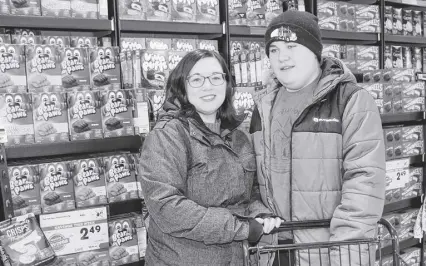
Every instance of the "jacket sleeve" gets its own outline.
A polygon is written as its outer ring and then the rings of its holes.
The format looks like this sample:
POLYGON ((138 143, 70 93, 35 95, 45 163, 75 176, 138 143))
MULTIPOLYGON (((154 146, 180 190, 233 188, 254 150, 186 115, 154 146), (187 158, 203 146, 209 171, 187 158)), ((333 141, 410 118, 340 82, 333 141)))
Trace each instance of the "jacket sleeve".
POLYGON ((257 178, 254 178, 253 183, 251 198, 248 210, 249 212, 249 216, 254 217, 258 216, 260 214, 273 214, 272 211, 267 208, 263 203, 261 199, 258 181, 257 178))
POLYGON ((178 124, 172 121, 166 124, 163 129, 154 129, 145 140, 140 158, 142 187, 147 207, 153 222, 159 227, 162 232, 177 237, 185 238, 202 242, 206 244, 223 244, 247 239, 249 232, 249 222, 237 220, 226 208, 212 207, 204 207, 185 197, 187 173, 187 156, 188 151, 183 134, 179 134, 178 124))
POLYGON ((376 234, 377 223, 382 215, 384 205, 385 189, 385 152, 382 127, 380 115, 377 107, 373 99, 366 90, 361 89, 353 94, 346 106, 342 119, 343 151, 343 167, 342 196, 340 204, 336 208, 331 221, 331 237, 330 241, 340 241, 357 239, 374 238, 376 234))

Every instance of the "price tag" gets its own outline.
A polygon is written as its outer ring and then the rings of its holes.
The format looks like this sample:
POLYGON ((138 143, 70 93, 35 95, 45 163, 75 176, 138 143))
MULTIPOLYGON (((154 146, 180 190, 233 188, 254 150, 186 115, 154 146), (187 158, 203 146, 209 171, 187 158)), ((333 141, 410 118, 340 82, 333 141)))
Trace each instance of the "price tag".
POLYGON ((394 171, 398 169, 407 168, 410 166, 410 160, 408 159, 398 159, 400 160, 396 160, 388 161, 386 163, 386 171, 394 171))
POLYGON ((106 207, 100 207, 81 210, 51 214, 40 215, 40 225, 46 237, 54 250, 56 255, 62 256, 81 252, 101 249, 109 247, 109 240, 107 216, 107 211, 106 207))
POLYGON ((399 169, 401 170, 390 171, 386 173, 387 184, 386 189, 386 190, 390 190, 394 189, 403 188, 408 181, 409 179, 409 174, 408 169, 399 169))

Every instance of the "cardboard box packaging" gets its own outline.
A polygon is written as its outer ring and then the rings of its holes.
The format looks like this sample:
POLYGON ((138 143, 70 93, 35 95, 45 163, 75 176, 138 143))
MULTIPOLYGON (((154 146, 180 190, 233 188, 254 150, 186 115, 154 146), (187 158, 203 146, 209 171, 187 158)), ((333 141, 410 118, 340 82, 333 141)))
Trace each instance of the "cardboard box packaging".
POLYGON ((20 216, 28 213, 41 214, 40 189, 40 179, 38 175, 38 167, 34 165, 26 165, 24 166, 16 166, 8 168, 8 172, 10 188, 14 213, 15 216, 20 216))
POLYGON ((143 0, 121 0, 123 1, 119 1, 119 11, 120 19, 125 20, 146 20, 147 5, 147 1, 143 0))
POLYGON ((0 44, 0 93, 11 93, 26 92, 27 85, 26 70, 26 53, 25 46, 21 45, 4 44, 0 44))
POLYGON ((41 2, 42 16, 59 17, 71 17, 71 4, 70 0, 41 0, 41 2))
POLYGON ((413 36, 423 36, 423 30, 422 17, 422 13, 421 11, 413 10, 413 36))
POLYGON ((42 36, 41 39, 41 44, 46 45, 52 45, 61 48, 69 47, 70 45, 70 37, 68 36, 42 36))
POLYGON ((391 6, 386 6, 385 9, 385 33, 388 34, 392 34, 393 32, 393 7, 391 6))
POLYGON ((77 92, 72 92, 68 93, 68 106, 69 124, 71 140, 75 140, 96 139, 103 138, 101 109, 101 97, 99 91, 81 91, 77 92))
POLYGON ((247 25, 247 13, 246 15, 247 9, 247 2, 242 0, 231 0, 229 1, 228 2, 228 8, 229 24, 232 25, 247 25))
POLYGON ((88 52, 88 48, 73 48, 69 47, 61 50, 60 58, 61 64, 62 85, 67 91, 78 90, 90 90, 90 68, 88 52))
POLYGON ((403 31, 402 11, 402 9, 400 8, 393 8, 393 28, 392 33, 396 35, 402 35, 403 31))
POLYGON ((219 7, 219 0, 197 0, 197 12, 196 21, 199 23, 218 24, 220 23, 219 18, 220 20, 219 7))
POLYGON ((139 248, 138 244, 137 233, 133 217, 124 217, 109 222, 110 246, 109 254, 112 266, 122 265, 130 263, 139 261, 139 248))
POLYGON ((98 0, 70 0, 71 2, 71 15, 73 18, 94 19, 98 19, 99 15, 98 4, 98 0))
POLYGON ((181 51, 190 52, 196 49, 197 39, 172 39, 172 42, 171 49, 175 51, 181 51))
POLYGON ((153 1, 148 1, 147 8, 147 20, 154 21, 171 21, 172 19, 172 14, 171 16, 172 8, 172 1, 162 0, 151 0, 153 1))
POLYGON ((246 10, 247 24, 250 26, 266 26, 265 13, 265 4, 264 0, 251 0, 247 1, 247 12, 246 10))
POLYGON ((66 97, 66 93, 33 93, 32 97, 33 97, 34 112, 33 113, 34 121, 35 139, 36 143, 43 143, 64 142, 69 141, 68 116, 67 112, 66 97))
POLYGON ((61 67, 59 52, 55 46, 45 45, 32 45, 30 46, 26 46, 26 59, 27 63, 26 66, 26 70, 28 82, 28 90, 31 92, 59 92, 62 90, 61 67))
POLYGON ((403 35, 412 36, 413 34, 413 14, 411 9, 404 9, 402 10, 403 22, 403 35))
POLYGON ((172 3, 171 7, 171 11, 172 19, 173 21, 182 22, 194 22, 196 21, 197 9, 195 0, 175 0, 170 2, 172 3))
POLYGON ((10 2, 10 14, 12 15, 33 16, 40 16, 41 14, 41 5, 40 0, 9 0, 10 2))
POLYGON ((98 19, 103 20, 108 20, 109 15, 108 12, 108 0, 98 0, 98 19))
POLYGON ((96 48, 97 46, 97 38, 95 37, 74 36, 71 36, 70 39, 70 45, 71 47, 80 48, 96 48))
POLYGON ((100 47, 96 48, 89 49, 90 57, 91 81, 91 85, 93 88, 114 89, 121 89, 121 83, 120 68, 119 47, 109 47, 105 48, 100 47))
POLYGON ((0 14, 9 15, 10 13, 11 8, 10 4, 11 6, 10 0, 0 0, 0 14))
POLYGON ((168 60, 168 51, 150 50, 144 50, 141 56, 142 77, 141 75, 142 82, 141 83, 142 87, 149 89, 154 89, 161 90, 165 89, 167 78, 169 73, 168 64, 167 60, 168 60))
POLYGON ((40 185, 41 189, 41 195, 42 209, 43 213, 50 213, 61 212, 75 209, 74 187, 71 170, 69 167, 68 162, 58 162, 54 163, 51 163, 39 165, 41 181, 40 185))

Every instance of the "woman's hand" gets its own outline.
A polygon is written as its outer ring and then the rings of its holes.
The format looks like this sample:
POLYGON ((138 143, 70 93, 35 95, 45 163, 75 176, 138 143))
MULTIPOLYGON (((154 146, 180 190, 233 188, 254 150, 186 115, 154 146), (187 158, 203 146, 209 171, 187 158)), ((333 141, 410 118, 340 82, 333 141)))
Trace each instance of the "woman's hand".
POLYGON ((256 218, 256 221, 263 225, 263 232, 264 234, 268 234, 275 228, 279 228, 279 227, 283 221, 282 220, 282 219, 278 217, 274 218, 269 217, 271 218, 256 218))

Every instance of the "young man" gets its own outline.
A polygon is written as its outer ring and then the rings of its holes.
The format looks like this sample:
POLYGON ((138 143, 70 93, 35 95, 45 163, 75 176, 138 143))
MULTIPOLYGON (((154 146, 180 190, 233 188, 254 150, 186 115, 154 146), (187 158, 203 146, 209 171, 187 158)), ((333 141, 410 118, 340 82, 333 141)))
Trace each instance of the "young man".
MULTIPOLYGON (((273 72, 270 86, 259 95, 250 130, 253 135, 257 161, 260 190, 263 202, 275 213, 288 221, 331 220, 331 227, 322 229, 298 230, 279 234, 279 243, 300 243, 338 241, 371 238, 375 237, 377 224, 383 212, 385 189, 385 153, 380 115, 374 101, 367 91, 357 86, 354 76, 339 59, 321 57, 322 49, 321 36, 317 17, 307 12, 293 11, 286 11, 272 21, 268 27, 265 35, 266 49, 273 72)), ((347 246, 340 249, 323 250, 320 259, 318 250, 296 252, 295 257, 297 264, 306 265, 342 265, 369 265, 369 256, 374 261, 375 255, 364 245, 360 249, 354 246, 349 254, 347 246)), ((281 264, 289 259, 280 256, 281 264)))

